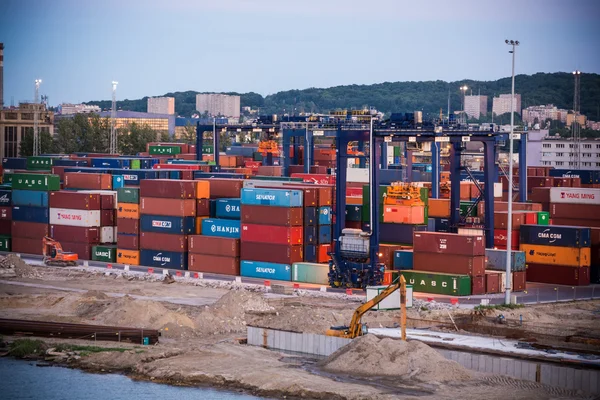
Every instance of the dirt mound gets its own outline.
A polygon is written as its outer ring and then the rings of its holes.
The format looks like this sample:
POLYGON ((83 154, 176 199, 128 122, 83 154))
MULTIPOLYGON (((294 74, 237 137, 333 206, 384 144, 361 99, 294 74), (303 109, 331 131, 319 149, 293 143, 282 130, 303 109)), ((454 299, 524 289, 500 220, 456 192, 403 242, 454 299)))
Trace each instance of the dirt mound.
POLYGON ((109 296, 104 293, 104 292, 96 290, 90 290, 83 294, 83 298, 88 298, 92 299, 103 300, 109 299, 109 296))
POLYGON ((246 314, 255 313, 270 312, 274 310, 263 298, 261 294, 244 291, 230 291, 221 297, 218 301, 204 309, 196 319, 196 329, 197 333, 205 335, 223 333, 244 332, 246 327, 246 314))
POLYGON ((19 257, 14 254, 10 254, 5 257, 0 256, 0 267, 4 270, 13 270, 17 277, 36 279, 43 276, 40 268, 34 267, 30 265, 25 262, 19 257))
POLYGON ((346 373, 354 375, 375 376, 387 376, 431 382, 463 381, 471 378, 470 373, 456 362, 445 359, 442 355, 422 342, 414 341, 406 342, 389 338, 380 339, 373 335, 369 334, 352 341, 353 342, 338 350, 326 359, 321 361, 319 365, 328 371, 346 373))

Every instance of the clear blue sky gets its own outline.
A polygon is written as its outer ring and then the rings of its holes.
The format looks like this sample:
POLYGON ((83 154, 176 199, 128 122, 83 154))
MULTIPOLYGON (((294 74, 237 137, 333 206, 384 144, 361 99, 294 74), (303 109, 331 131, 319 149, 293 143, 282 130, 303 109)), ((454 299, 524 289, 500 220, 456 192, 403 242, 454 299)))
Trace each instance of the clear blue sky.
POLYGON ((119 80, 118 99, 160 95, 172 91, 253 91, 266 95, 282 90, 391 81, 454 80, 466 79, 493 80, 510 75, 510 57, 504 38, 522 41, 517 53, 517 73, 571 71, 576 68, 586 72, 600 73, 600 0, 362 0, 100 0, 0 0, 0 42, 5 42, 5 104, 33 99, 35 78, 43 79, 41 93, 49 96, 50 104, 107 99, 111 97, 111 80, 119 80))

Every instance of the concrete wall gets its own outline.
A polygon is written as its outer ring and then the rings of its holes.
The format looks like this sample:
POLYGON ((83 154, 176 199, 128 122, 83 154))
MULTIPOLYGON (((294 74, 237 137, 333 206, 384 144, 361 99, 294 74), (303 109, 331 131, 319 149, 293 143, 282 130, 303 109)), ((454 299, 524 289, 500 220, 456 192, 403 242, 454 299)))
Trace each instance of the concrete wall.
MULTIPOLYGON (((571 390, 581 390, 588 393, 600 394, 600 370, 595 370, 578 368, 550 363, 545 363, 498 356, 434 348, 446 358, 455 361, 468 369, 485 373, 505 376, 571 390)), ((253 327, 247 327, 247 334, 248 344, 278 350, 288 351, 320 356, 328 356, 352 341, 350 339, 331 337, 323 335, 282 331, 253 327)))

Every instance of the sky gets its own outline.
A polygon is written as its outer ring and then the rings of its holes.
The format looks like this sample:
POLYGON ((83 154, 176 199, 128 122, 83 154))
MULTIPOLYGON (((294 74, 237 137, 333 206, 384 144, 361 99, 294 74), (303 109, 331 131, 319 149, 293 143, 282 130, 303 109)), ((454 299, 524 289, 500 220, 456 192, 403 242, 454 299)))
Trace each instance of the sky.
POLYGON ((50 104, 111 99, 112 81, 118 81, 117 99, 132 99, 188 90, 207 92, 255 92, 266 95, 283 90, 399 81, 458 80, 465 79, 494 80, 511 75, 511 59, 505 39, 520 40, 516 55, 516 74, 581 70, 600 74, 600 0, 294 0, 51 0, 0 0, 0 42, 4 42, 4 103, 34 100, 34 79, 42 79, 40 93, 48 96, 50 104))

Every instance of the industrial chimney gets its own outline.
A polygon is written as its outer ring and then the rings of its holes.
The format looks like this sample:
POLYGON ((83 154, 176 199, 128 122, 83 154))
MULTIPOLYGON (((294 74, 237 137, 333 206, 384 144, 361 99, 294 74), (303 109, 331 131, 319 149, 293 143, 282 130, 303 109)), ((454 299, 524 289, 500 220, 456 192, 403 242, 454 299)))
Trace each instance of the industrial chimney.
POLYGON ((4 104, 3 101, 3 54, 4 44, 0 42, 0 110, 2 109, 4 104))

